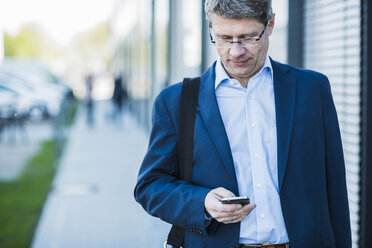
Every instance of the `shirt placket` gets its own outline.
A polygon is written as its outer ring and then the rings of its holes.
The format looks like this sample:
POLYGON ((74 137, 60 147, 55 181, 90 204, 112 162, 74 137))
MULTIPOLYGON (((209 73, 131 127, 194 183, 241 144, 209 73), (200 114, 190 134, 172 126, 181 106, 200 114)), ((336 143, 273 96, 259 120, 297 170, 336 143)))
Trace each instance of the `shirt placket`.
POLYGON ((246 112, 247 118, 248 142, 250 153, 250 158, 252 185, 251 185, 255 200, 256 208, 257 241, 261 241, 266 236, 264 232, 268 224, 267 216, 267 207, 264 203, 267 198, 267 192, 265 189, 265 170, 263 165, 265 161, 265 155, 261 140, 262 139, 261 135, 264 127, 259 115, 260 107, 259 100, 256 96, 258 80, 257 78, 252 78, 249 83, 251 87, 248 87, 247 92, 247 105, 246 112))

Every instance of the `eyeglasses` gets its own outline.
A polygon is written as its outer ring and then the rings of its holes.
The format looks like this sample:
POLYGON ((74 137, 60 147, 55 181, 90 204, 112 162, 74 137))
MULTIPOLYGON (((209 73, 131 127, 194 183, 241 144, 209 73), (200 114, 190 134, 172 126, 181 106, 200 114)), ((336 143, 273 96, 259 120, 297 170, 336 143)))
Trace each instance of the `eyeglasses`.
POLYGON ((232 47, 234 43, 238 44, 242 47, 251 47, 256 46, 262 37, 268 25, 268 22, 266 22, 264 29, 258 37, 252 37, 239 39, 236 41, 229 39, 218 38, 214 40, 210 32, 210 36, 211 42, 218 48, 230 48, 232 47))

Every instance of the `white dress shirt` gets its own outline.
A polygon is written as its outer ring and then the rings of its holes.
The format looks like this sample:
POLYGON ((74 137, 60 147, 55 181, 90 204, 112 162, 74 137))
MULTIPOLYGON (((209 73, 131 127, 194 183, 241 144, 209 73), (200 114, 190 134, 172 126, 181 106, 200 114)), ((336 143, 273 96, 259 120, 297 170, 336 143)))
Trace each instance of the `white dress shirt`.
POLYGON ((276 244, 289 242, 282 212, 279 194, 278 179, 277 150, 276 121, 273 80, 273 72, 270 60, 267 56, 264 66, 255 76, 250 79, 247 88, 242 87, 238 81, 229 77, 222 65, 220 58, 216 62, 216 70, 215 91, 219 108, 228 138, 231 149, 240 195, 249 197, 252 202, 258 206, 241 222, 240 235, 240 243, 247 244, 254 244, 268 242, 276 244))

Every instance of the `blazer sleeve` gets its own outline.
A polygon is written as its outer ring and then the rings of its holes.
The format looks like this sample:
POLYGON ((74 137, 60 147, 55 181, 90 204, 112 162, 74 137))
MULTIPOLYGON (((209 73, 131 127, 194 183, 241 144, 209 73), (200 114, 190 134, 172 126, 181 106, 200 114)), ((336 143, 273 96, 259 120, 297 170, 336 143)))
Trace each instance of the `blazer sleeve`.
POLYGON ((178 168, 177 141, 177 135, 174 121, 172 119, 167 105, 162 93, 155 99, 153 113, 153 125, 150 138, 148 150, 145 156, 140 169, 136 186, 134 192, 135 198, 148 213, 167 222, 189 230, 199 230, 200 234, 206 234, 205 225, 205 220, 204 201, 207 194, 211 189, 206 188, 194 185, 178 178, 179 172, 178 168))
POLYGON ((329 211, 337 248, 351 248, 351 237, 349 208, 348 203, 345 170, 345 166, 342 145, 338 121, 336 110, 334 104, 328 79, 326 77, 326 91, 324 105, 323 109, 324 113, 325 138, 326 158, 327 191, 329 211))

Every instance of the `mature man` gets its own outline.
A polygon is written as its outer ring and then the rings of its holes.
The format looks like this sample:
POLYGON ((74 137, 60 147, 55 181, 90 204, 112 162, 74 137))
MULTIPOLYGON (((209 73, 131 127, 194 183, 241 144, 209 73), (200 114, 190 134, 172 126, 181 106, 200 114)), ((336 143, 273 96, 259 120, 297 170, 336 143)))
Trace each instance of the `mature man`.
POLYGON ((227 248, 232 247, 283 247, 304 248, 325 247, 350 248, 351 244, 350 226, 343 154, 337 117, 328 80, 325 76, 319 73, 278 63, 268 57, 269 37, 273 30, 275 20, 270 0, 206 0, 205 11, 210 26, 211 38, 219 55, 218 61, 201 76, 201 80, 194 134, 194 162, 192 182, 179 180, 177 143, 179 134, 178 125, 181 84, 174 85, 163 90, 156 99, 154 107, 153 124, 149 147, 140 170, 135 192, 136 199, 149 213, 186 230, 183 247, 227 248), (244 195, 250 198, 251 204, 223 204, 220 198, 244 195))

